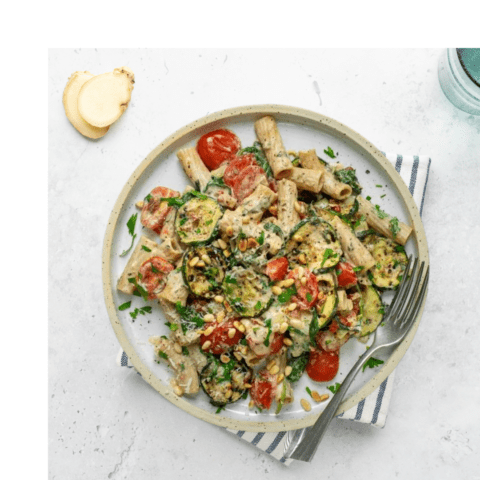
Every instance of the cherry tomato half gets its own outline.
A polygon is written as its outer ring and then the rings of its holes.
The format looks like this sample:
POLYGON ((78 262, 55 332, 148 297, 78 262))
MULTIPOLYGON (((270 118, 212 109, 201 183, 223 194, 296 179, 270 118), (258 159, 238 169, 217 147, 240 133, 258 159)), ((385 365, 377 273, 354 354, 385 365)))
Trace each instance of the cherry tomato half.
POLYGON ((250 391, 250 395, 256 406, 262 409, 269 409, 276 394, 277 381, 277 377, 271 374, 266 370, 262 370, 254 377, 250 391))
POLYGON ((235 197, 240 203, 247 197, 255 190, 258 185, 260 181, 260 177, 267 179, 265 171, 261 167, 257 165, 251 165, 241 171, 237 177, 232 189, 235 197))
POLYGON ((154 231, 159 235, 166 217, 172 208, 168 206, 167 201, 161 201, 161 198, 168 198, 180 196, 180 193, 165 187, 155 187, 147 197, 149 201, 145 201, 141 213, 141 221, 142 225, 154 231))
POLYGON ((208 133, 202 136, 197 143, 197 150, 202 160, 209 170, 215 170, 225 161, 237 153, 241 145, 240 141, 234 133, 225 129, 220 129, 208 133))
POLYGON ((137 275, 137 284, 148 292, 148 299, 151 300, 155 299, 157 294, 161 292, 165 286, 165 276, 175 268, 166 260, 161 257, 157 256, 145 261, 141 266, 137 275))
POLYGON ((318 296, 318 283, 315 275, 306 268, 298 267, 291 271, 290 272, 287 277, 289 279, 294 278, 297 294, 291 298, 291 302, 297 303, 300 309, 308 309, 312 308, 316 301, 318 296), (306 283, 302 284, 302 278, 306 278, 306 283), (300 276, 301 268, 304 269, 300 276))
POLYGON ((311 350, 309 356, 309 360, 306 367, 306 372, 311 379, 318 382, 326 382, 332 380, 337 374, 339 366, 339 356, 337 352, 328 352, 321 350, 311 350))
POLYGON ((249 166, 258 165, 253 154, 249 153, 243 155, 232 158, 225 170, 223 178, 225 184, 230 187, 233 188, 241 171, 242 171, 249 166))
POLYGON ((266 273, 269 278, 273 281, 279 281, 283 279, 287 273, 289 264, 286 257, 282 257, 280 258, 274 259, 268 262, 266 268, 266 273))
POLYGON ((335 268, 337 275, 338 286, 342 288, 351 288, 357 284, 357 277, 355 273, 351 264, 347 262, 339 262, 335 268))
POLYGON ((206 336, 203 333, 200 337, 200 343, 203 350, 203 344, 208 341, 211 342, 210 346, 204 350, 204 351, 219 355, 228 351, 232 346, 237 344, 243 338, 244 334, 235 328, 233 318, 232 320, 228 320, 220 324, 216 323, 206 324, 204 328, 207 328, 212 325, 214 329, 210 335, 206 336), (235 334, 231 339, 228 335, 228 331, 233 328, 235 330, 235 334))

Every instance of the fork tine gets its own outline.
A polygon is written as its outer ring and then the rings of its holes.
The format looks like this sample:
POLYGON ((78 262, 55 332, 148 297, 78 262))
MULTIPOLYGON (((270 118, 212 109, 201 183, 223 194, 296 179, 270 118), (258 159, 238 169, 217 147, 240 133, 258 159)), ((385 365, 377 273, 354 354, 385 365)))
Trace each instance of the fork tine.
POLYGON ((411 272, 409 272, 408 268, 411 262, 412 258, 411 256, 405 270, 404 277, 394 298, 390 306, 388 314, 388 318, 390 318, 397 315, 399 311, 402 307, 410 289, 411 284, 414 278, 418 263, 418 258, 415 259, 411 272))
POLYGON ((424 261, 422 263, 418 278, 415 284, 411 298, 407 310, 404 314, 405 315, 400 325, 402 327, 410 323, 414 324, 413 323, 416 317, 425 296, 429 278, 429 267, 428 267, 420 290, 417 295, 418 288, 421 280, 424 266, 424 261))
POLYGON ((411 280, 412 278, 411 287, 405 300, 405 307, 403 311, 401 316, 404 318, 408 317, 413 308, 415 302, 414 301, 416 295, 418 292, 421 279, 422 281, 422 276, 425 264, 425 262, 421 262, 419 273, 415 272, 415 276, 412 273, 411 280))
MULTIPOLYGON (((387 313, 388 316, 392 311, 397 300, 399 296, 405 287, 405 282, 401 282, 397 289, 393 298, 391 302, 390 303, 387 313)), ((409 256, 408 259, 407 266, 406 264, 405 271, 409 272, 408 271, 412 261, 413 256, 409 256)))

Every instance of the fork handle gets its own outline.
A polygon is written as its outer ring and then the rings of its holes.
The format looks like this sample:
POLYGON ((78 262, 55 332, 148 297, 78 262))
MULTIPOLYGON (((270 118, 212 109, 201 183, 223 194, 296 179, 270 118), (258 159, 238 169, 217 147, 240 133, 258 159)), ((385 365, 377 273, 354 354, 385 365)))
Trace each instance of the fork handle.
POLYGON ((335 415, 339 406, 355 377, 362 368, 363 364, 379 350, 382 346, 377 346, 368 350, 360 357, 342 383, 338 391, 334 395, 325 409, 297 446, 293 442, 285 454, 285 458, 292 458, 298 460, 309 462, 311 461, 331 421, 335 415))

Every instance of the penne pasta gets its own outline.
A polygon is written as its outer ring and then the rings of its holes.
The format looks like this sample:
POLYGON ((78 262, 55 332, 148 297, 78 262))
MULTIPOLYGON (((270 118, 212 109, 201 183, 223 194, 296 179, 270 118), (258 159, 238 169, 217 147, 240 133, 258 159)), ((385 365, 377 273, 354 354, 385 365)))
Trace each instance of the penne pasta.
POLYGON ((284 179, 277 182, 278 194, 278 222, 281 228, 286 232, 290 231, 300 220, 300 217, 295 208, 295 203, 298 197, 297 186, 292 180, 284 179))
POLYGON ((294 167, 291 171, 287 178, 291 181, 295 183, 299 190, 305 190, 316 193, 319 193, 322 187, 323 183, 322 179, 323 177, 323 173, 321 170, 317 170, 304 168, 298 168, 294 167))
POLYGON ((356 267, 363 267, 364 271, 371 268, 375 265, 375 261, 372 256, 366 248, 355 235, 351 229, 338 217, 335 216, 330 222, 335 229, 346 258, 356 267))
POLYGON ((255 122, 255 131, 265 153, 268 161, 272 169, 275 179, 280 179, 288 176, 293 168, 290 158, 286 152, 285 148, 274 118, 270 116, 267 116, 260 119, 255 122))
POLYGON ((369 226, 378 232, 402 245, 405 245, 412 231, 411 227, 399 221, 395 218, 390 216, 381 210, 378 206, 374 206, 371 202, 360 196, 356 196, 359 203, 359 214, 364 215, 369 226))
POLYGON ((194 185, 199 185, 201 192, 205 189, 208 183, 211 179, 211 174, 201 159, 196 149, 194 147, 181 149, 176 153, 185 172, 194 185))

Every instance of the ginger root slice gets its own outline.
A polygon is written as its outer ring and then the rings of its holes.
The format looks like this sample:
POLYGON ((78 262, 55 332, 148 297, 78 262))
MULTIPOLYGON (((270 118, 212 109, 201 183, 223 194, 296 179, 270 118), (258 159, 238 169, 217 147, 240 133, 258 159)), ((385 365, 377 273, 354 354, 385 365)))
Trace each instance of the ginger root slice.
POLYGON ((95 127, 105 127, 110 125, 120 118, 130 102, 134 81, 134 73, 127 67, 120 67, 111 72, 95 76, 86 82, 81 88, 78 99, 78 109, 79 113, 84 120, 95 127))
POLYGON ((78 111, 78 99, 79 93, 84 84, 95 76, 87 71, 84 72, 78 71, 71 75, 64 90, 63 97, 63 103, 66 114, 67 117, 76 130, 86 137, 93 139, 97 139, 102 137, 107 133, 109 126, 99 128, 91 125, 84 120, 80 115, 78 111))

